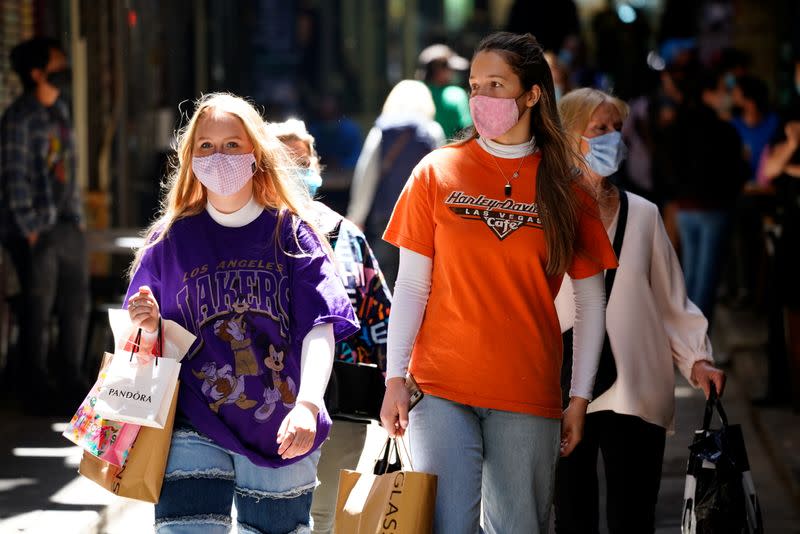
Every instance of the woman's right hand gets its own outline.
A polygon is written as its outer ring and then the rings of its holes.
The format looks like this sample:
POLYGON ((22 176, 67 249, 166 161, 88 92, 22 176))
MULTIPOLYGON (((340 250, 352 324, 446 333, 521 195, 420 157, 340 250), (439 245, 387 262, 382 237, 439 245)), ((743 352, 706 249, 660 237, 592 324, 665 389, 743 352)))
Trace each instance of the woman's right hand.
POLYGON ((158 304, 152 293, 151 289, 147 286, 141 286, 136 294, 132 295, 128 300, 128 310, 131 321, 134 327, 143 329, 151 333, 157 331, 160 313, 158 304))
POLYGON ((402 437, 408 425, 408 414, 409 410, 410 396, 405 384, 405 379, 401 377, 395 377, 387 380, 385 393, 380 414, 382 425, 391 437, 402 437))

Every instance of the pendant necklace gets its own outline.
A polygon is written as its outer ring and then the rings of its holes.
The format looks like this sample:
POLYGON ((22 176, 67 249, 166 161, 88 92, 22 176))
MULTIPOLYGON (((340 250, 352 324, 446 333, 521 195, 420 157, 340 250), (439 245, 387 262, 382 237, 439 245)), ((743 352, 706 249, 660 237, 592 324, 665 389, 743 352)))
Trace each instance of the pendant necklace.
POLYGON ((507 198, 511 197, 512 191, 512 186, 511 181, 519 177, 519 173, 523 163, 526 157, 535 151, 535 144, 532 144, 528 152, 525 153, 520 160, 518 167, 513 173, 510 178, 506 177, 501 168, 495 156, 490 153, 495 164, 506 182, 504 189, 504 193, 507 198))

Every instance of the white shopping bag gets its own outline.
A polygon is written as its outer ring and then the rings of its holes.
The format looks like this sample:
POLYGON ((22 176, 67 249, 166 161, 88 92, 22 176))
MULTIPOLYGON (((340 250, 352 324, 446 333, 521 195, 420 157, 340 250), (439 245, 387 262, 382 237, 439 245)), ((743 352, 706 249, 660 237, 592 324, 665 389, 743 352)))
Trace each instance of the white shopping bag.
MULTIPOLYGON (((181 364, 175 359, 164 357, 155 357, 151 355, 142 355, 117 349, 106 371, 106 376, 96 399, 95 412, 106 419, 162 429, 167 421, 170 405, 178 380, 181 364)), ((139 346, 140 334, 134 345, 139 346)))

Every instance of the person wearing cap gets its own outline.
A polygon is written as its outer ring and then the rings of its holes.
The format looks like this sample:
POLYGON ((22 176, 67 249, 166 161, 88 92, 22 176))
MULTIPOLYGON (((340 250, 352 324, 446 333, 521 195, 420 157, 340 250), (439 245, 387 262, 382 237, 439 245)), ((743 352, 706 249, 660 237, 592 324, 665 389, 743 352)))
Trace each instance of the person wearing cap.
POLYGON ((422 79, 430 89, 436 109, 435 120, 441 125, 447 139, 453 139, 457 133, 467 127, 472 125, 472 121, 469 108, 469 98, 465 90, 457 85, 453 85, 453 76, 456 71, 466 71, 469 67, 469 60, 458 55, 445 44, 435 44, 423 49, 418 58, 419 68, 418 77, 422 79))

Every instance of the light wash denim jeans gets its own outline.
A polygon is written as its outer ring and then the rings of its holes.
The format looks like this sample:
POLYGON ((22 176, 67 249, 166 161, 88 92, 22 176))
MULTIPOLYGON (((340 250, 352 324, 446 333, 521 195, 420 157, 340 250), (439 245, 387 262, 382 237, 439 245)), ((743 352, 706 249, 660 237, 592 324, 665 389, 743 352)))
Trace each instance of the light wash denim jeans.
POLYGON ((723 260, 724 248, 727 243, 729 220, 729 215, 723 211, 686 211, 682 210, 677 212, 677 220, 681 242, 681 257, 688 297, 695 303, 709 320, 710 325, 716 298, 716 293, 723 260))
POLYGON ((256 466, 245 457, 222 448, 191 428, 179 427, 174 431, 160 500, 155 507, 156 531, 160 534, 227 534, 231 527, 231 506, 235 498, 238 528, 240 534, 304 534, 310 532, 310 510, 312 495, 316 482, 316 470, 320 454, 319 449, 299 462, 280 468, 268 468, 256 466))
POLYGON ((434 530, 435 534, 547 534, 553 496, 555 472, 559 454, 560 436, 560 420, 519 413, 467 406, 427 394, 411 412, 408 437, 414 470, 438 474, 434 530), (483 507, 483 531, 480 526, 481 503, 483 507))

